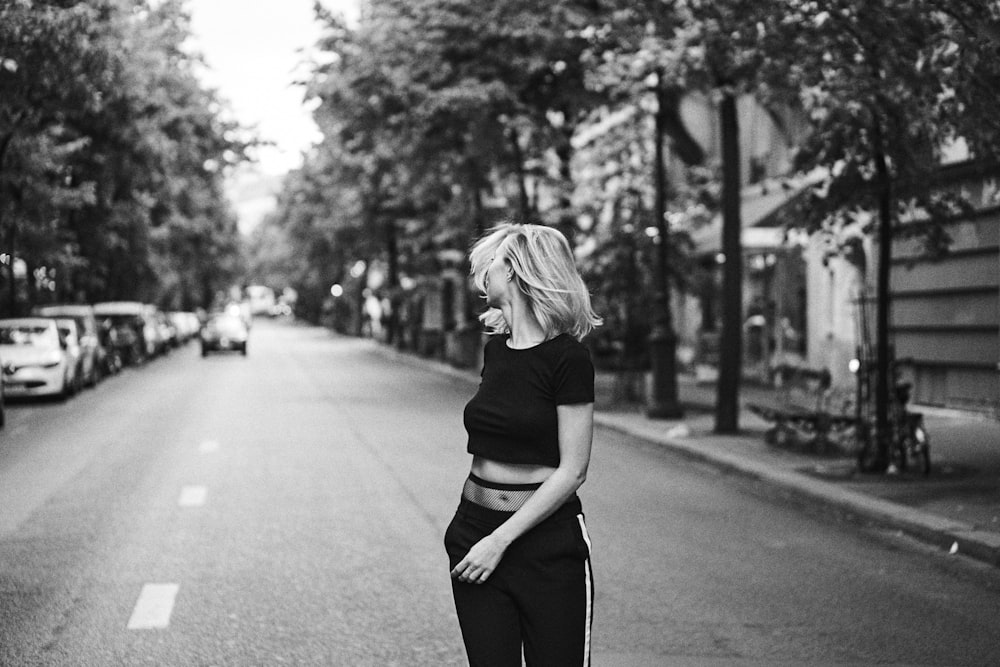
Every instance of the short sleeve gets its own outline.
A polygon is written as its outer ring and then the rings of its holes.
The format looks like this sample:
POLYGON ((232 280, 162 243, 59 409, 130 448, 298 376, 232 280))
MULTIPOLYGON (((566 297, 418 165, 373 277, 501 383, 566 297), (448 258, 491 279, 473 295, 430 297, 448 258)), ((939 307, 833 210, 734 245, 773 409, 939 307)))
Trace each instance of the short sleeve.
POLYGON ((566 349, 560 358, 555 368, 554 379, 554 401, 556 405, 590 403, 594 402, 594 389, 595 373, 588 349, 580 343, 566 349))
POLYGON ((480 376, 483 377, 487 366, 494 355, 493 350, 497 344, 498 336, 491 336, 487 341, 483 349, 483 364, 481 369, 480 376))

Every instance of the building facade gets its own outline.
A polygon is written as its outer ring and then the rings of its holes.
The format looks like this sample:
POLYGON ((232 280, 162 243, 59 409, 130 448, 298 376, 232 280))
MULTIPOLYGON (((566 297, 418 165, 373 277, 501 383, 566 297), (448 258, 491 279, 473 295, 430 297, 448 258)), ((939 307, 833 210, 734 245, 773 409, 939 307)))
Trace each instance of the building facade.
POLYGON ((974 212, 947 221, 942 228, 950 239, 947 250, 941 257, 929 251, 919 236, 900 239, 894 243, 891 271, 891 315, 890 332, 897 358, 912 359, 911 379, 914 384, 914 400, 921 404, 977 411, 1000 416, 1000 166, 985 168, 971 162, 944 167, 941 187, 960 192, 973 206, 974 212))

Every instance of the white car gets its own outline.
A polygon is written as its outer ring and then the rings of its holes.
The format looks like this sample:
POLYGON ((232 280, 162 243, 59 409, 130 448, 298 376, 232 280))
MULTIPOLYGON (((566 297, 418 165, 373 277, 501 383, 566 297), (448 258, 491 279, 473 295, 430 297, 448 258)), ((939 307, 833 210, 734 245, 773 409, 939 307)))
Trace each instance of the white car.
POLYGON ((203 357, 207 355, 209 351, 239 351, 243 356, 247 356, 247 345, 249 332, 245 321, 241 316, 225 313, 220 313, 212 316, 208 319, 201 331, 200 337, 201 341, 201 353, 203 357))
POLYGON ((5 424, 5 409, 4 394, 2 378, 3 368, 3 360, 4 359, 0 358, 0 427, 3 427, 5 424))
POLYGON ((95 386, 109 368, 107 358, 109 352, 101 342, 101 332, 92 306, 80 304, 59 304, 55 305, 36 306, 32 311, 32 316, 73 319, 76 324, 76 335, 81 349, 80 374, 80 381, 87 386, 95 386))
POLYGON ((55 318, 63 346, 68 357, 71 370, 71 393, 78 393, 83 387, 83 383, 87 370, 84 366, 86 360, 77 323, 73 318, 55 318))
POLYGON ((39 396, 52 395, 66 397, 72 393, 74 386, 74 362, 67 353, 67 344, 60 334, 55 320, 50 318, 12 318, 0 320, 0 356, 3 360, 3 391, 6 396, 39 396))

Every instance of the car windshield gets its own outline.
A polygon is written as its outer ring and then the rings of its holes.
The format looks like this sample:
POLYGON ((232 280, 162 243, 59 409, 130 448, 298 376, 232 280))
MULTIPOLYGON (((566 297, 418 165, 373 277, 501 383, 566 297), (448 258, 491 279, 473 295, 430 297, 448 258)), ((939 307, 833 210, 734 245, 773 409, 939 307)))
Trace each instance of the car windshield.
POLYGON ((6 326, 0 327, 0 344, 9 345, 52 345, 57 344, 58 340, 56 334, 50 327, 30 325, 22 325, 20 326, 6 326))
POLYGON ((141 325, 138 317, 134 315, 111 315, 106 318, 110 322, 112 326, 120 328, 123 327, 133 327, 141 325))
POLYGON ((242 331, 244 327, 243 323, 239 318, 226 315, 213 318, 208 323, 209 328, 219 330, 219 331, 230 332, 242 331))

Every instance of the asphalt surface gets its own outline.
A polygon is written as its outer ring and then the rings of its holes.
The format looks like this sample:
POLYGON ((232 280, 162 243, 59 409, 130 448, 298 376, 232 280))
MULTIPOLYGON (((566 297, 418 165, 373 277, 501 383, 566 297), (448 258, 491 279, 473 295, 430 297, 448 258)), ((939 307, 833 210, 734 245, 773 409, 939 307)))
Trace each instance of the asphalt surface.
MULTIPOLYGON (((264 321, 252 330, 249 357, 219 355, 201 359, 193 346, 114 378, 66 403, 12 404, 0 442, 0 665, 461 665, 464 660, 441 541, 468 467, 460 412, 475 383, 356 340, 335 337, 322 329, 264 321)), ((648 441, 599 426, 589 478, 581 492, 595 549, 596 597, 594 665, 795 665, 861 664, 999 665, 1000 576, 996 569, 942 555, 896 533, 810 512, 763 482, 692 460, 648 441)))

